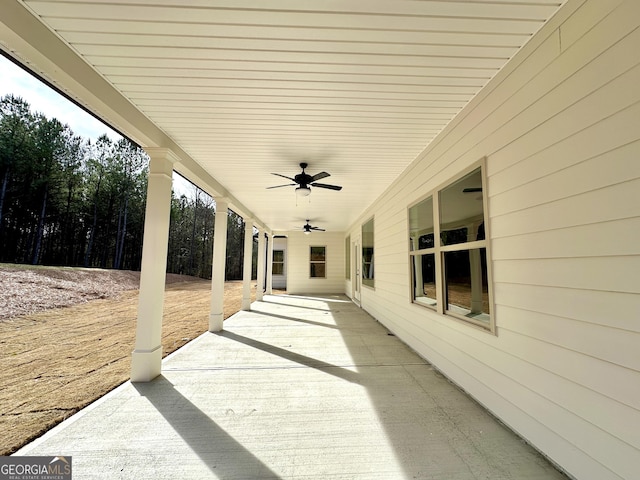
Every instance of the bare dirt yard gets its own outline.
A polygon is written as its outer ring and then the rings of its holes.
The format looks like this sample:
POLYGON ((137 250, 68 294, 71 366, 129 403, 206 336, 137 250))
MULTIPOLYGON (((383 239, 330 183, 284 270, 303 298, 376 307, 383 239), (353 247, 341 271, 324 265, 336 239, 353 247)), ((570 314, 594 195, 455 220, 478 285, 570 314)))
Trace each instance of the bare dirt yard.
MULTIPOLYGON (((8 455, 122 383, 129 379, 131 354, 134 346, 139 280, 139 272, 58 267, 29 267, 14 265, 0 265, 0 432, 0 455, 8 455)), ((167 355, 208 330, 210 282, 192 277, 167 274, 166 283, 162 338, 163 354, 167 355)), ((224 312, 226 319, 241 308, 242 281, 225 283, 224 312)), ((252 284, 252 301, 255 296, 255 284, 252 284)))

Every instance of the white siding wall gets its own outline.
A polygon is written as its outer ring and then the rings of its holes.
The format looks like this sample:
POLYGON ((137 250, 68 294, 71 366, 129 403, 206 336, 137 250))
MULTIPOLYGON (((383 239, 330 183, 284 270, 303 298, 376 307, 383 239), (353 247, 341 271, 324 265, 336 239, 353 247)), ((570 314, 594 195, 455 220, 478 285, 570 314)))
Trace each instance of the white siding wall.
POLYGON ((376 290, 362 288, 362 306, 504 421, 577 479, 640 479, 640 2, 636 0, 570 0, 555 18, 538 34, 361 218, 346 235, 358 233, 362 221, 375 214, 376 290), (486 155, 497 336, 410 303, 406 206, 486 155))
POLYGON ((309 235, 299 232, 288 233, 288 248, 287 293, 292 294, 315 293, 339 293, 344 291, 344 233, 314 232, 309 235), (310 278, 310 246, 325 246, 327 258, 327 278, 310 278))

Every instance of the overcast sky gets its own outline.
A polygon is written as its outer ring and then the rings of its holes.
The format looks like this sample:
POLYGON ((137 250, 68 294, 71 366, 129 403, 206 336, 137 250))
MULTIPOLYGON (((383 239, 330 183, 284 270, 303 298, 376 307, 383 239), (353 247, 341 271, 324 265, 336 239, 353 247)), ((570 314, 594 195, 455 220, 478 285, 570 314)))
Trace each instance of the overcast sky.
POLYGON ((121 139, 120 135, 90 115, 34 77, 4 57, 0 55, 0 97, 11 93, 24 99, 30 104, 33 112, 39 112, 50 118, 56 118, 64 124, 68 124, 75 134, 94 141, 101 135, 106 133, 111 139, 116 140, 121 139))

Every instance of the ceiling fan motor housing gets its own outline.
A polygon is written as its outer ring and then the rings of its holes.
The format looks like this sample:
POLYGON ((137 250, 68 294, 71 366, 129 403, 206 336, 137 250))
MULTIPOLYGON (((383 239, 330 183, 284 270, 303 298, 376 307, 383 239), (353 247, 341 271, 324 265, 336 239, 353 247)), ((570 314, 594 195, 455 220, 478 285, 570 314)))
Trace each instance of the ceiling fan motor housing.
POLYGON ((310 175, 306 174, 305 170, 308 166, 308 164, 303 162, 299 164, 303 172, 294 177, 295 182, 299 184, 300 186, 305 187, 312 181, 312 177, 310 175))
POLYGON ((319 180, 330 176, 329 173, 323 171, 312 176, 307 174, 305 170, 309 164, 303 162, 299 164, 303 171, 293 177, 277 173, 271 173, 274 175, 285 178, 296 183, 291 184, 279 185, 266 188, 270 189, 291 186, 296 186, 296 194, 300 196, 308 196, 311 191, 310 186, 338 191, 343 188, 340 186, 332 185, 316 182, 319 180))
POLYGON ((308 186, 309 183, 311 183, 312 177, 306 173, 302 173, 297 175, 294 177, 296 183, 297 183, 301 186, 308 186))

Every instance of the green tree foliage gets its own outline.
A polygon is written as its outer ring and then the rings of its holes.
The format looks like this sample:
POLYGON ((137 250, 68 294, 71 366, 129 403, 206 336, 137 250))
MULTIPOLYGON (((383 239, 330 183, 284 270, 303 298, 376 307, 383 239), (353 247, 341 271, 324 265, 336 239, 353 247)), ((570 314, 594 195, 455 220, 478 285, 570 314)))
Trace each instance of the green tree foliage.
POLYGON ((8 95, 0 99, 0 223, 0 233, 3 226, 7 207, 7 194, 10 190, 12 181, 15 177, 14 172, 20 171, 28 160, 33 150, 31 133, 34 127, 35 119, 30 110, 29 104, 20 98, 12 95, 8 95))
POLYGON ((147 157, 141 149, 127 140, 114 142, 104 135, 94 145, 74 134, 68 126, 38 113, 32 113, 29 104, 20 98, 9 95, 0 98, 0 240, 3 248, 0 252, 0 261, 15 263, 96 266, 111 268, 139 268, 141 254, 142 226, 145 206, 147 157))
MULTIPOLYGON (((125 139, 114 142, 104 134, 93 143, 74 134, 68 126, 38 113, 32 113, 29 104, 19 97, 8 95, 0 98, 0 245, 0 262, 95 267, 138 270, 140 268, 149 158, 141 148, 125 139)), ((195 185, 191 196, 172 197, 168 260, 167 272, 211 278, 215 201, 195 185)), ((228 225, 227 262, 226 278, 230 280, 242 278, 244 223, 238 215, 230 211, 228 225)))
MULTIPOLYGON (((169 240, 168 267, 169 272, 189 275, 210 279, 212 272, 212 260, 214 239, 215 205, 214 199, 194 185, 189 197, 183 195, 172 198, 169 240)), ((244 220, 234 212, 229 209, 227 224, 227 247, 225 278, 229 280, 241 280, 243 273, 244 233, 244 220)), ((253 261, 254 271, 257 260, 257 249, 253 261)))
POLYGON ((197 276, 203 278, 211 278, 212 268, 213 241, 215 210, 215 203, 212 198, 194 185, 191 198, 184 195, 172 199, 171 218, 169 239, 168 272, 197 276))

